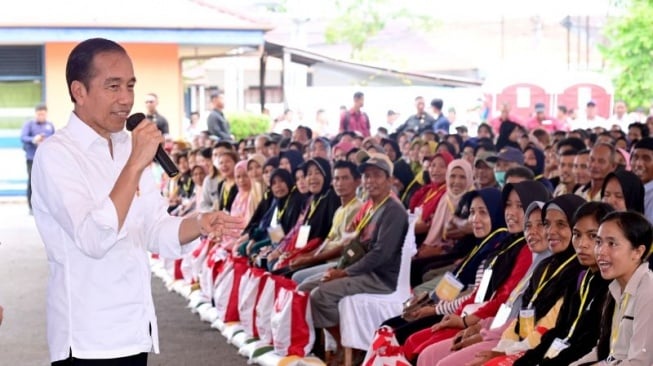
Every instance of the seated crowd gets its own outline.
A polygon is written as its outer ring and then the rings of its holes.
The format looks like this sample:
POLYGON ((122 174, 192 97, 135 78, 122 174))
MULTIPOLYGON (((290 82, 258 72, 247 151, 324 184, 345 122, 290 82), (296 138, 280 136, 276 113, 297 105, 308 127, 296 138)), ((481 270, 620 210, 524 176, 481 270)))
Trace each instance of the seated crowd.
MULTIPOLYGON (((377 325, 391 329, 401 351, 394 356, 416 365, 653 365, 653 318, 647 306, 653 299, 653 275, 648 266, 653 236, 653 142, 645 123, 630 124, 636 132, 596 128, 567 131, 530 130, 508 119, 498 124, 498 137, 490 124, 481 124, 476 137, 469 137, 465 127, 450 135, 426 125, 430 120, 418 119, 414 126, 402 126, 399 132, 368 137, 345 130, 333 139, 312 136, 310 128, 300 126, 296 131, 257 136, 235 143, 199 138, 192 142, 174 142, 168 148, 182 174, 161 183, 162 192, 169 199, 172 216, 219 209, 241 219, 237 234, 228 232, 202 240, 200 245, 175 264, 177 272, 210 303, 221 264, 226 258, 243 258, 249 265, 290 279, 310 295, 309 304, 316 335, 312 353, 323 358, 326 332, 339 344, 341 331, 338 303, 342 298, 359 293, 390 294, 397 288, 404 242, 410 229, 417 247, 410 265, 410 285, 414 295, 406 301, 404 312, 377 325)), ((340 351, 329 358, 334 365, 341 362, 340 351)))

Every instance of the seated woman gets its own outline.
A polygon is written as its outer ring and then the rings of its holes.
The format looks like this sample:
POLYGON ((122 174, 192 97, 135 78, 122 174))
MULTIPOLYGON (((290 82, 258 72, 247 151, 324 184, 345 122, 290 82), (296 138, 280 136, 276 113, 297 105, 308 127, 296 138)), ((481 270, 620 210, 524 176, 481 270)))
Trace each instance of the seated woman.
MULTIPOLYGON (((472 224, 474 235, 477 240, 474 247, 457 265, 450 273, 458 283, 462 285, 461 294, 454 300, 448 300, 434 298, 435 303, 430 303, 407 314, 386 320, 384 324, 393 328, 398 341, 403 344, 408 336, 418 331, 429 327, 440 320, 445 315, 451 313, 457 308, 456 304, 465 300, 474 288, 476 280, 476 274, 482 261, 494 253, 507 234, 503 208, 501 201, 501 191, 495 188, 489 188, 470 192, 471 203, 469 220, 472 224)), ((434 292, 430 297, 437 296, 434 292)), ((441 276, 436 283, 442 280, 441 276)))
POLYGON ((331 187, 332 176, 330 163, 325 159, 317 157, 309 160, 302 166, 306 179, 309 191, 311 195, 302 211, 296 224, 273 249, 270 253, 264 253, 268 270, 280 270, 286 268, 292 259, 301 254, 310 253, 317 249, 326 237, 331 226, 335 211, 340 205, 340 200, 331 187))
POLYGON ((529 144, 524 151, 524 165, 532 171, 534 175, 534 180, 538 181, 545 185, 552 193, 554 188, 554 187, 550 180, 544 176, 545 164, 545 156, 544 152, 532 144, 529 144))
POLYGON ((286 170, 291 173, 294 173, 301 165, 304 161, 302 155, 302 153, 296 150, 287 150, 280 153, 279 160, 279 167, 286 170))
POLYGON ((473 184, 472 169, 468 162, 462 159, 458 159, 451 162, 447 168, 446 180, 446 191, 439 200, 434 210, 434 212, 427 235, 422 244, 418 247, 418 251, 411 264, 411 285, 414 286, 422 282, 422 277, 425 271, 425 267, 432 261, 449 253, 453 247, 453 241, 447 235, 447 228, 454 217, 454 211, 463 195, 470 190, 473 184))
POLYGON ((633 172, 622 170, 618 170, 608 174, 604 181, 601 192, 602 201, 611 205, 617 211, 622 211, 632 210, 644 214, 644 202, 645 190, 641 180, 633 172))
POLYGON ((485 365, 510 365, 526 351, 538 345, 542 335, 555 324, 568 287, 576 285, 582 268, 576 257, 574 248, 571 244, 573 220, 573 213, 585 200, 575 195, 570 194, 557 197, 545 204, 542 210, 542 217, 545 228, 545 236, 552 255, 541 262, 534 270, 530 278, 520 282, 525 286, 520 305, 507 303, 491 323, 480 326, 486 330, 481 334, 483 341, 461 349, 443 359, 448 354, 441 352, 444 348, 455 346, 456 340, 449 340, 432 346, 425 350, 419 363, 424 365, 428 362, 441 365, 464 364, 485 365))
POLYGON ((176 209, 181 205, 183 200, 190 198, 193 191, 193 181, 191 175, 188 159, 188 155, 184 152, 179 152, 173 155, 173 159, 179 170, 179 175, 169 180, 166 186, 164 194, 169 200, 169 205, 168 212, 172 213, 176 209))
POLYGON ((495 254, 487 259, 484 265, 483 278, 479 279, 477 287, 469 298, 458 306, 454 313, 447 315, 438 323, 430 329, 425 329, 410 336, 404 345, 404 351, 407 357, 412 360, 427 347, 440 341, 454 337, 459 330, 476 324, 483 320, 494 316, 501 305, 507 300, 509 295, 527 271, 532 262, 532 254, 526 245, 522 230, 524 226, 524 205, 529 204, 534 200, 547 200, 549 196, 548 190, 538 182, 529 181, 516 184, 507 184, 502 193, 502 199, 504 203, 506 224, 511 235, 501 242, 500 246, 495 254), (484 283, 488 285, 479 286, 484 283))
POLYGON ((213 202, 213 210, 230 212, 233 203, 238 192, 238 188, 236 184, 234 170, 235 166, 238 162, 238 157, 236 153, 232 151, 225 151, 218 158, 218 164, 217 169, 222 179, 222 180, 218 182, 215 199, 213 202))
POLYGON ((637 212, 611 212, 601 220, 596 240, 595 253, 600 273, 603 278, 612 282, 609 284, 610 300, 603 315, 604 320, 611 320, 611 324, 602 324, 601 337, 596 347, 589 353, 570 365, 653 365, 653 342, 653 333, 649 331, 653 325, 653 320, 650 305, 653 301, 653 274, 649 269, 645 259, 650 251, 653 238, 653 229, 647 219, 637 212))
MULTIPOLYGON (((252 256, 257 254, 261 248, 272 244, 272 239, 278 244, 279 237, 283 237, 285 233, 290 231, 296 222, 305 204, 306 196, 301 194, 298 190, 294 188, 294 180, 291 174, 283 169, 277 169, 272 172, 270 180, 271 197, 272 197, 271 203, 256 222, 253 216, 238 242, 242 244, 236 250, 238 255, 245 256, 252 256)), ((263 200, 257 209, 258 212, 263 202, 263 200)))
POLYGON ((199 166, 196 166, 191 169, 192 190, 188 198, 183 198, 180 205, 171 213, 171 215, 184 216, 189 214, 195 212, 200 205, 202 198, 202 185, 206 176, 203 168, 199 166))
POLYGON ((586 268, 581 280, 577 282, 577 286, 570 286, 565 295, 562 308, 555 327, 551 329, 543 335, 539 345, 528 351, 524 355, 514 362, 514 366, 528 366, 533 365, 546 366, 567 365, 591 351, 598 340, 602 314, 602 308, 608 294, 608 281, 602 278, 599 272, 594 252, 595 242, 600 220, 614 209, 607 204, 596 202, 588 202, 579 208, 574 215, 574 224, 572 236, 572 243, 577 253, 579 262, 586 268))

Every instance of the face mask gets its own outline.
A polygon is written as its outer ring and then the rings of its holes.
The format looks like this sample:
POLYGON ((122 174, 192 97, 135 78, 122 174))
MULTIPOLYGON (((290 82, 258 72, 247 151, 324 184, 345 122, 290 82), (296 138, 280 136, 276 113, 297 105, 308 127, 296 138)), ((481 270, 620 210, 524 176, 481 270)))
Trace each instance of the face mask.
POLYGON ((496 182, 502 187, 505 185, 505 178, 506 172, 502 171, 495 171, 494 174, 496 182))

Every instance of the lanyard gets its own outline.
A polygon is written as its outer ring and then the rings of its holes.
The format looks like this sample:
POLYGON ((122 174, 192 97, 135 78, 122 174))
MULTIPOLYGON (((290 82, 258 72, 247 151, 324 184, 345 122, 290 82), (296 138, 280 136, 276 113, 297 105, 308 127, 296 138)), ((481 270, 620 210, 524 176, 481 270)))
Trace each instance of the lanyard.
POLYGON ((463 270, 464 268, 469 262, 486 243, 494 236, 498 233, 501 232, 505 232, 508 230, 505 228, 499 228, 493 232, 488 235, 479 245, 475 246, 472 250, 467 256, 464 261, 459 268, 455 276, 458 277, 463 270))
POLYGON ((405 190, 401 197, 401 201, 404 202, 404 201, 406 198, 406 197, 410 191, 412 187, 416 182, 417 184, 417 178, 414 178, 410 183, 405 189, 405 190))
POLYGON ((588 269, 585 274, 581 283, 580 294, 581 301, 579 306, 578 313, 569 331, 565 341, 569 340, 573 334, 578 323, 582 315, 589 292, 590 287, 593 276, 587 276, 591 271, 588 269))
POLYGON ((625 313, 626 308, 628 304, 630 297, 630 293, 625 293, 621 302, 619 308, 615 308, 614 314, 613 314, 611 338, 611 345, 610 356, 614 356, 615 348, 616 343, 619 337, 619 332, 620 328, 619 327, 620 324, 619 319, 619 313, 623 311, 625 313))
POLYGON ((310 209, 307 218, 307 220, 310 220, 320 203, 324 198, 326 195, 326 193, 320 197, 317 201, 313 200, 312 200, 310 204, 310 209))
POLYGON ((540 278, 539 284, 534 293, 529 303, 527 309, 531 309, 534 302, 537 298, 539 294, 550 281, 554 278, 570 263, 574 260, 576 260, 576 254, 574 254, 561 265, 557 269, 549 278, 545 278, 548 272, 549 266, 547 265, 544 272, 540 278))
POLYGON ((499 257, 508 251, 521 242, 525 240, 524 236, 520 236, 519 238, 512 242, 509 246, 498 253, 494 258, 490 264, 488 268, 488 269, 492 269, 499 257))
POLYGON ((356 233, 360 233, 365 227, 367 225, 378 208, 384 204, 390 197, 390 195, 389 195, 384 199, 377 205, 367 210, 365 214, 361 220, 358 224, 355 229, 356 233))
POLYGON ((224 180, 221 189, 222 205, 222 209, 224 209, 227 207, 229 196, 229 194, 231 190, 226 187, 227 184, 226 180, 224 180))
POLYGON ((296 189, 295 188, 294 186, 291 191, 288 195, 285 202, 284 206, 281 210, 277 210, 277 212, 276 217, 278 222, 280 222, 283 215, 289 204, 292 192, 296 189))

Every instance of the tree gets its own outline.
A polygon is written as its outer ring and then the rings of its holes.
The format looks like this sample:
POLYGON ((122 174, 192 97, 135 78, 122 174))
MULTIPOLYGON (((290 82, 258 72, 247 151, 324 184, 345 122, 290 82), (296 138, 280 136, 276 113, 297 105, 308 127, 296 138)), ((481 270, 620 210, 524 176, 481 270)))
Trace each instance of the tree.
POLYGON ((653 21, 653 0, 633 0, 628 2, 623 1, 618 4, 626 11, 624 16, 612 20, 605 29, 606 44, 600 48, 603 55, 608 65, 615 75, 614 80, 617 98, 623 99, 631 108, 644 107, 648 109, 653 100, 653 21))
POLYGON ((428 31, 434 27, 435 23, 431 18, 423 14, 418 14, 401 5, 401 2, 390 0, 335 0, 335 4, 338 10, 338 15, 328 25, 325 32, 325 39, 330 43, 347 42, 351 47, 350 58, 354 60, 367 60, 375 58, 375 51, 365 47, 368 39, 376 35, 384 29, 390 20, 409 20, 414 27, 428 31))

